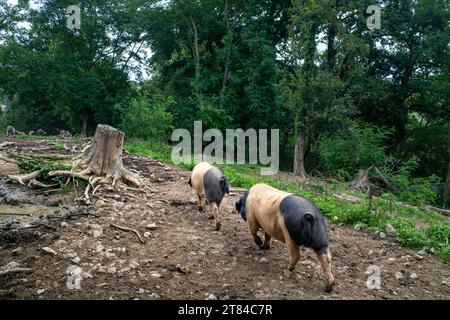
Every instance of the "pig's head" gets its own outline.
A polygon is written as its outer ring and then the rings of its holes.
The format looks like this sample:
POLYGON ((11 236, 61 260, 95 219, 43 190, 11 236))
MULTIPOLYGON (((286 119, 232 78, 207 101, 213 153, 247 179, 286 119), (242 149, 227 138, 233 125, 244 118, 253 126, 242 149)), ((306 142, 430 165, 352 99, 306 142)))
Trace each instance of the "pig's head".
POLYGON ((243 219, 243 220, 247 221, 246 203, 248 195, 248 191, 246 192, 245 192, 243 196, 241 196, 239 200, 235 203, 236 213, 240 214, 243 219))

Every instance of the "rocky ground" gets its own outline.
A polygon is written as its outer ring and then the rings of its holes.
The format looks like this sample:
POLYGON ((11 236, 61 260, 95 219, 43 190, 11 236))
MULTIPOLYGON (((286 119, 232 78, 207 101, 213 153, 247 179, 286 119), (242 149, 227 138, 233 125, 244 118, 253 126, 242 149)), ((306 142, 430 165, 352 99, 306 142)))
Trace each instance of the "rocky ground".
MULTIPOLYGON (((149 188, 145 193, 131 189, 120 195, 112 190, 99 189, 90 206, 72 205, 75 194, 48 194, 15 185, 0 177, 0 209, 15 215, 0 214, 0 299, 450 299, 450 264, 440 261, 431 254, 405 248, 389 240, 381 240, 370 234, 328 222, 336 284, 333 293, 325 293, 322 272, 314 253, 303 249, 301 261, 293 273, 286 270, 289 259, 287 248, 282 243, 274 242, 272 250, 262 251, 253 242, 244 221, 232 209, 242 190, 232 190, 232 194, 225 198, 221 211, 223 216, 222 229, 218 232, 213 232, 213 220, 209 220, 210 213, 198 213, 195 194, 188 184, 189 172, 150 159, 128 154, 124 158, 125 166, 140 172, 149 188), (381 285, 380 290, 369 290, 365 282, 371 277, 370 266, 379 266, 381 285), (141 242, 135 233, 116 228, 112 224, 137 230, 145 243, 141 242)), ((38 148, 53 152, 47 141, 17 141, 16 149, 38 148)), ((17 168, 0 160, 0 176, 16 172, 17 168)))

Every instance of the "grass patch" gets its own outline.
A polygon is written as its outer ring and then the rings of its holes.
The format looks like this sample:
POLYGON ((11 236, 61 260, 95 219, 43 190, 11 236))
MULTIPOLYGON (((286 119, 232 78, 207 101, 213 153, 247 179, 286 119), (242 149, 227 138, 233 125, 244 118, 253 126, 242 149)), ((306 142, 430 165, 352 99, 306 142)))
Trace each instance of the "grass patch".
MULTIPOLYGON (((450 232, 450 222, 448 218, 442 216, 437 213, 427 212, 418 208, 406 208, 393 204, 397 200, 394 196, 386 195, 370 202, 363 194, 353 191, 340 182, 328 184, 323 183, 313 184, 300 184, 293 182, 282 181, 276 176, 269 177, 260 175, 258 166, 236 165, 219 165, 228 178, 231 185, 237 187, 248 188, 258 183, 265 183, 279 189, 298 194, 311 200, 322 212, 328 218, 335 222, 353 226, 358 223, 363 224, 367 230, 374 232, 384 231, 387 223, 392 224, 397 231, 399 243, 405 246, 420 249, 425 248, 429 250, 434 249, 438 257, 446 261, 450 259, 450 246, 449 242, 450 232), (343 192, 357 196, 365 200, 360 204, 353 204, 339 200, 333 197, 332 192, 343 192), (423 222, 424 226, 420 226, 419 220, 423 222), (391 202, 385 201, 391 198, 391 202)), ((127 151, 144 156, 148 156, 163 162, 172 163, 170 155, 171 147, 167 145, 142 141, 131 141, 126 144, 127 151)), ((179 166, 188 170, 192 170, 193 164, 183 164, 179 166)))

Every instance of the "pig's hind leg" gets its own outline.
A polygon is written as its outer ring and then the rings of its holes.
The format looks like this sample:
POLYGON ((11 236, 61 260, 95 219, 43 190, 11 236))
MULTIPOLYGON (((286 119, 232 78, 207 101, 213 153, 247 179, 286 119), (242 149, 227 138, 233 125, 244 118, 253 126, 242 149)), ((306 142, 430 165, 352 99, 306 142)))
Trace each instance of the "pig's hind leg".
POLYGON ((261 248, 266 250, 270 249, 272 240, 271 236, 266 232, 265 231, 264 242, 264 243, 261 248))

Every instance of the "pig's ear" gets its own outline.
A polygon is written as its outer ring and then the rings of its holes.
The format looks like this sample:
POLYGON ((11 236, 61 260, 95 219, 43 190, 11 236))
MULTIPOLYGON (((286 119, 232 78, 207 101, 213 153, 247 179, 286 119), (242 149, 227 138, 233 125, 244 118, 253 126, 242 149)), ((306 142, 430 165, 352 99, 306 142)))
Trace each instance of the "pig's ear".
POLYGON ((315 221, 315 217, 313 213, 307 212, 306 212, 304 216, 304 219, 308 220, 312 225, 315 221))

